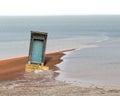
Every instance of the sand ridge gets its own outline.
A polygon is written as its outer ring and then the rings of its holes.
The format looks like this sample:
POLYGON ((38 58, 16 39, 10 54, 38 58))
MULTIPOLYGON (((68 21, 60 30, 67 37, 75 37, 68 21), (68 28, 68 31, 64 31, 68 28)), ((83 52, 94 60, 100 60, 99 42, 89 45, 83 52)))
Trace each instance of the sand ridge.
MULTIPOLYGON (((28 57, 27 56, 23 56, 25 57, 14 58, 6 60, 1 60, 0 63, 0 80, 11 80, 21 76, 22 75, 18 73, 26 72, 25 71, 25 64, 27 63, 28 59, 28 57)), ((63 61, 60 59, 64 54, 63 53, 63 52, 70 51, 71 51, 75 49, 71 49, 67 50, 63 50, 58 52, 49 53, 45 54, 45 62, 46 66, 48 66, 51 68, 49 69, 57 70, 57 67, 55 65, 63 61)))
MULTIPOLYGON (((0 61, 0 96, 120 96, 120 87, 108 87, 110 88, 103 86, 94 86, 96 85, 82 86, 80 83, 79 85, 71 84, 64 82, 57 81, 53 79, 47 79, 47 81, 37 81, 37 82, 33 80, 29 81, 29 80, 24 83, 24 81, 14 80, 18 77, 22 77, 23 74, 18 74, 22 72, 24 73, 25 67, 26 62, 27 64, 27 56, 24 57, 16 58, 5 60, 0 61), (10 81, 7 81, 8 80, 10 81)), ((55 65, 63 61, 60 59, 64 54, 62 53, 66 51, 59 51, 61 52, 56 52, 47 54, 45 55, 46 61, 46 66, 48 66, 53 70, 58 70, 58 69, 55 65)), ((56 73, 54 76, 59 74, 56 73)), ((68 51, 70 51, 69 49, 68 51)), ((47 78, 49 78, 48 76, 47 78)))

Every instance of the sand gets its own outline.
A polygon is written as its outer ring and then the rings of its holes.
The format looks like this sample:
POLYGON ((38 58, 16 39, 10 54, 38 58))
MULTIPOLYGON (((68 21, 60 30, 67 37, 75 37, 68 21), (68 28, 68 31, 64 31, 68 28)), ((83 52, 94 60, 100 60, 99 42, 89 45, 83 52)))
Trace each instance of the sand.
MULTIPOLYGON (((10 80, 14 79, 18 77, 20 77, 21 73, 20 75, 19 73, 25 72, 25 64, 27 64, 28 58, 27 56, 23 57, 16 58, 5 60, 0 61, 0 80, 10 80)), ((56 68, 55 65, 63 61, 60 59, 64 54, 62 53, 65 51, 69 51, 74 49, 69 49, 71 50, 67 50, 51 53, 49 53, 45 55, 45 63, 47 67, 48 65, 50 69, 57 70, 57 66, 56 68)))
MULTIPOLYGON (((72 48, 71 50, 67 50, 51 53, 45 55, 46 65, 47 66, 49 66, 53 71, 49 71, 42 74, 42 73, 36 75, 41 77, 45 79, 41 79, 37 77, 37 79, 32 77, 32 79, 29 77, 31 79, 29 80, 25 79, 25 74, 26 74, 24 70, 25 70, 25 65, 27 62, 27 56, 23 57, 10 59, 8 60, 4 60, 0 61, 0 96, 120 96, 120 87, 116 86, 105 86, 91 85, 73 84, 68 83, 59 81, 56 81, 54 78, 59 74, 54 71, 56 70, 60 70, 55 65, 63 61, 60 58, 64 55, 66 55, 62 53, 68 51, 74 50, 72 48), (20 80, 22 81, 19 81, 20 80)), ((33 74, 27 74, 26 76, 32 76, 36 74, 31 73, 33 74)))

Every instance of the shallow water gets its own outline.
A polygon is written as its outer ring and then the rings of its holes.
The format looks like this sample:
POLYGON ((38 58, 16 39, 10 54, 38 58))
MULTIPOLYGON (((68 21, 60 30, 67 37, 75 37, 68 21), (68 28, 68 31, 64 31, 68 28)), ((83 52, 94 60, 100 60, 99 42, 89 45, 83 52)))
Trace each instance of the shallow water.
POLYGON ((48 37, 47 48, 46 52, 52 52, 59 51, 61 50, 74 48, 79 49, 69 53, 63 57, 64 61, 60 64, 57 66, 62 70, 57 71, 61 74, 55 79, 60 80, 71 81, 71 82, 75 81, 80 82, 94 82, 109 83, 107 84, 114 83, 119 84, 120 78, 119 79, 120 59, 119 61, 120 55, 120 22, 120 17, 119 15, 115 16, 104 16, 106 15, 101 16, 97 15, 99 16, 44 16, 28 16, 26 17, 22 16, 0 17, 0 59, 5 59, 19 57, 28 55, 29 50, 30 32, 31 30, 36 31, 41 31, 48 32, 48 37))
POLYGON ((120 72, 120 59, 119 61, 120 55, 120 41, 114 42, 110 41, 103 44, 99 44, 98 47, 90 48, 85 48, 80 50, 76 50, 72 52, 68 53, 62 58, 63 60, 63 62, 61 64, 57 65, 60 69, 61 70, 56 71, 61 74, 55 79, 65 81, 67 82, 77 83, 91 83, 96 84, 94 83, 101 84, 105 84, 112 85, 110 84, 116 85, 120 84, 120 76, 119 78, 120 72))

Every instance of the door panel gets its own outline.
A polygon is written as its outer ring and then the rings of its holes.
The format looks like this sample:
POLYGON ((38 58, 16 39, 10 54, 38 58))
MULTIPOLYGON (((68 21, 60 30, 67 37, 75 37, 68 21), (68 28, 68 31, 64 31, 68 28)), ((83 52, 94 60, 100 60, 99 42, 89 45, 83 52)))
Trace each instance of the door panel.
POLYGON ((35 63, 42 63, 42 60, 43 56, 42 58, 43 52, 42 54, 43 50, 43 41, 42 40, 34 39, 33 41, 32 52, 31 61, 35 63))

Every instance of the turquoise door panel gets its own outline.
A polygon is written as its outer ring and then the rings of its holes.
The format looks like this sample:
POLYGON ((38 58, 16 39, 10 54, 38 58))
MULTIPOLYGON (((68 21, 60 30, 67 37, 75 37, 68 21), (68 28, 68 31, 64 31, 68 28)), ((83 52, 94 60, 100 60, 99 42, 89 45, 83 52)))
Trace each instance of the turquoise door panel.
POLYGON ((42 63, 42 59, 43 55, 42 57, 43 53, 42 54, 43 50, 43 41, 41 40, 34 39, 33 42, 32 50, 31 61, 35 63, 42 63))
POLYGON ((28 63, 31 64, 41 64, 41 62, 43 66, 45 62, 45 52, 46 46, 47 34, 49 33, 43 32, 35 32, 31 31, 31 35, 30 44, 29 52, 28 63))

